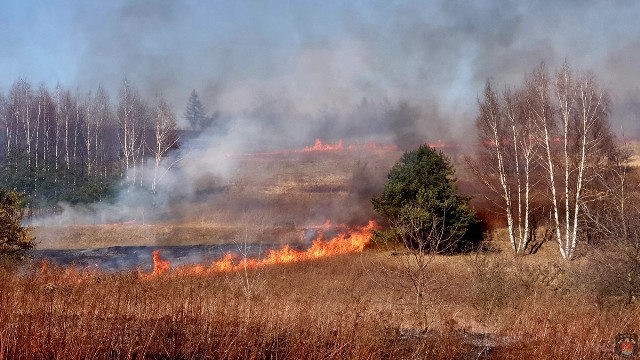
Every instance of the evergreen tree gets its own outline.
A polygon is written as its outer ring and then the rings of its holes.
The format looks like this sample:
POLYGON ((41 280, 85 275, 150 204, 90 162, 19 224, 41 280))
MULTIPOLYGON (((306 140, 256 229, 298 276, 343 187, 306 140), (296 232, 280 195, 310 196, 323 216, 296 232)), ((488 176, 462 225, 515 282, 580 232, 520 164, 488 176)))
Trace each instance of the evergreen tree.
POLYGON ((33 248, 35 239, 31 234, 31 229, 27 227, 23 227, 21 223, 24 208, 23 197, 19 192, 0 189, 0 254, 13 254, 25 251, 33 248))
POLYGON ((189 98, 184 116, 192 130, 200 130, 204 128, 207 122, 207 119, 205 109, 200 100, 197 92, 193 90, 189 98))
POLYGON ((452 252, 470 248, 482 238, 474 211, 469 206, 469 198, 458 194, 452 165, 444 154, 425 145, 415 150, 404 154, 390 172, 382 194, 372 200, 374 209, 392 224, 391 233, 387 235, 403 242, 409 247, 423 249, 430 252, 452 252))

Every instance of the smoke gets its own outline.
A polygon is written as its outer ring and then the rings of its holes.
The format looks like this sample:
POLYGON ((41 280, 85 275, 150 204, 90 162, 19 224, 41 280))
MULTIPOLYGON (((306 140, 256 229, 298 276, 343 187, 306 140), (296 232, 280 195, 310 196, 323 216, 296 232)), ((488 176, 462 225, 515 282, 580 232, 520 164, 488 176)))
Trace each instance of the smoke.
MULTIPOLYGON (((155 194, 129 189, 120 193, 113 203, 100 203, 81 208, 65 206, 61 216, 41 222, 59 224, 190 218, 207 209, 226 206, 234 216, 275 205, 294 207, 282 197, 265 204, 249 195, 231 197, 226 190, 245 186, 237 183, 241 168, 241 154, 277 149, 299 148, 313 143, 314 139, 393 143, 405 151, 427 141, 464 142, 475 137, 473 127, 477 109, 477 99, 487 78, 501 85, 520 84, 527 73, 543 60, 552 70, 566 61, 575 68, 593 70, 613 97, 612 128, 628 137, 640 137, 640 90, 636 77, 639 61, 640 3, 633 1, 492 1, 472 2, 458 0, 389 2, 385 1, 308 3, 304 2, 217 2, 154 0, 92 2, 72 1, 64 8, 53 2, 34 0, 26 5, 0 4, 0 23, 6 24, 4 54, 0 59, 6 82, 21 77, 90 90, 101 84, 114 95, 125 76, 135 84, 146 99, 162 92, 179 115, 183 113, 190 91, 196 88, 209 113, 218 112, 223 127, 215 127, 193 139, 183 139, 181 150, 165 160, 155 194)), ((299 217, 309 216, 322 222, 325 213, 367 213, 364 204, 349 206, 328 200, 317 213, 300 206, 299 217)), ((389 169, 366 167, 362 161, 356 178, 378 177, 389 169)), ((273 169, 254 169, 266 182, 284 176, 273 169)), ((365 192, 373 192, 380 182, 375 179, 365 192)), ((156 171, 149 161, 145 173, 156 171)), ((6 89, 11 83, 0 83, 6 89)))
POLYGON ((256 136, 257 129, 249 125, 245 119, 238 119, 225 135, 212 131, 205 131, 195 138, 184 141, 179 150, 172 153, 162 161, 157 170, 153 159, 147 159, 143 167, 130 168, 129 177, 144 175, 142 184, 131 185, 126 183, 113 200, 85 205, 73 206, 62 202, 60 214, 32 219, 29 225, 37 226, 56 225, 74 225, 116 223, 134 221, 140 223, 147 221, 181 219, 180 214, 175 214, 172 203, 180 203, 207 202, 223 191, 233 178, 238 164, 232 157, 233 153, 243 154, 250 144, 246 143, 256 136), (155 190, 150 190, 155 180, 155 190))
MULTIPOLYGON (((639 128, 625 112, 639 91, 634 76, 640 54, 638 43, 640 5, 634 1, 545 2, 491 1, 471 3, 464 1, 379 1, 347 4, 267 3, 250 1, 244 3, 181 1, 113 1, 96 4, 79 1, 63 8, 53 3, 35 0, 27 10, 17 5, 4 5, 7 25, 6 54, 0 61, 8 82, 19 76, 91 89, 102 83, 113 95, 125 75, 149 98, 159 92, 165 94, 179 114, 183 111, 190 91, 197 88, 209 110, 242 117, 270 106, 279 108, 283 121, 300 122, 288 135, 295 140, 302 125, 312 127, 328 112, 347 122, 354 119, 345 115, 357 109, 365 98, 369 103, 422 106, 422 115, 414 124, 419 134, 430 133, 443 122, 461 129, 456 136, 467 139, 476 110, 476 99, 486 79, 491 78, 499 84, 517 84, 539 61, 546 61, 551 69, 567 60, 576 67, 594 70, 613 94, 616 126, 636 135, 639 128), (22 27, 33 29, 27 36, 22 27)), ((272 125, 267 117, 262 124, 266 129, 272 125)))

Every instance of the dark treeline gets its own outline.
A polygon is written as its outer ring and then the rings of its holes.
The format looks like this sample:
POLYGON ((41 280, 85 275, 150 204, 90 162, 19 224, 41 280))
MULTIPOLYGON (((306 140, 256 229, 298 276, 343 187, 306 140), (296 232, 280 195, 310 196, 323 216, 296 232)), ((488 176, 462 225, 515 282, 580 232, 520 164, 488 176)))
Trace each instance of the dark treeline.
POLYGON ((52 89, 43 84, 35 87, 26 80, 20 79, 13 83, 7 93, 0 93, 0 186, 27 193, 32 211, 55 211, 59 202, 84 203, 98 201, 109 197, 117 186, 145 186, 151 191, 155 190, 161 160, 177 145, 178 136, 176 115, 163 98, 159 96, 152 100, 143 99, 134 86, 125 79, 115 100, 101 87, 89 92, 72 91, 59 85, 52 89))

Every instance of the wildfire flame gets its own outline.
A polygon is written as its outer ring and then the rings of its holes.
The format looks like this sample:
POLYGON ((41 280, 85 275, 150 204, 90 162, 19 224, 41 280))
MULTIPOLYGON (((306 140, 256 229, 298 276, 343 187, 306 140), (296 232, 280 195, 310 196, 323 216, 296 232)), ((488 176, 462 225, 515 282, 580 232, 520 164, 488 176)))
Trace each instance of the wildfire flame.
MULTIPOLYGON (((399 151, 398 147, 393 144, 387 144, 371 142, 344 144, 346 143, 341 139, 334 143, 325 142, 318 138, 313 145, 297 149, 274 150, 254 153, 240 153, 226 152, 225 157, 250 156, 257 156, 280 155, 303 153, 326 152, 351 151, 359 150, 374 151, 399 151)), ((476 147, 486 145, 493 145, 492 141, 478 142, 443 142, 442 139, 425 144, 432 148, 439 149, 463 148, 476 147)), ((549 141, 554 143, 562 141, 559 138, 553 138, 549 141)), ((504 140, 503 143, 508 144, 510 140, 504 140)), ((541 139, 536 141, 542 141, 541 139)))
POLYGON ((338 140, 335 144, 327 143, 324 142, 320 139, 316 139, 313 146, 308 146, 300 150, 293 150, 293 152, 318 152, 350 150, 368 150, 372 151, 376 150, 393 151, 398 150, 397 146, 392 144, 380 144, 372 142, 361 143, 357 143, 345 145, 342 139, 338 140))
MULTIPOLYGON (((371 240, 371 230, 377 228, 377 224, 373 221, 369 221, 368 225, 349 232, 343 232, 328 240, 324 240, 324 233, 320 229, 316 238, 312 242, 312 246, 304 251, 296 250, 287 245, 278 250, 269 250, 265 258, 244 258, 232 253, 227 253, 220 259, 207 266, 199 264, 193 265, 184 265, 176 268, 174 273, 182 275, 197 275, 215 273, 228 272, 245 269, 251 269, 273 265, 285 264, 322 258, 342 254, 361 252, 371 240)), ((171 269, 170 261, 161 258, 159 249, 153 252, 154 267, 152 273, 139 273, 144 278, 150 279, 165 273, 171 269)), ((324 226, 330 224, 325 222, 324 226)))
MULTIPOLYGON (((314 229, 318 230, 323 229, 329 229, 333 227, 334 226, 329 218, 322 224, 318 225, 308 225, 304 227, 307 229, 314 229)), ((346 227, 346 225, 337 225, 341 227, 346 227)))
POLYGON ((308 146, 302 149, 302 152, 326 151, 335 151, 344 150, 345 148, 343 142, 343 140, 339 140, 337 143, 333 144, 327 143, 323 143, 321 139, 316 139, 314 145, 312 146, 308 146))
POLYGON ((335 143, 329 143, 325 142, 320 139, 316 139, 313 145, 302 148, 296 149, 274 150, 262 152, 238 154, 231 152, 226 152, 225 157, 247 156, 281 155, 304 153, 341 151, 353 151, 357 150, 378 151, 398 151, 398 146, 391 144, 383 144, 372 142, 345 144, 342 138, 335 143))

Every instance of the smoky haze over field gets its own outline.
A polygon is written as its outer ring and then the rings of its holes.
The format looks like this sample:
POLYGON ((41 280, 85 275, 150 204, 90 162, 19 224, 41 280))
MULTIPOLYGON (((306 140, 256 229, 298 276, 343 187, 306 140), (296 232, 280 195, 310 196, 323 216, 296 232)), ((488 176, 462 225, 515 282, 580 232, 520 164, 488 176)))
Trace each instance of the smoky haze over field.
POLYGON ((569 1, 557 2, 485 1, 480 4, 463 1, 339 2, 214 2, 141 0, 100 2, 71 1, 65 6, 43 0, 27 5, 3 4, 0 18, 5 28, 1 64, 4 74, 1 86, 6 89, 16 77, 26 77, 34 82, 61 83, 72 88, 94 89, 100 83, 115 94, 123 77, 128 77, 148 97, 163 92, 179 115, 183 112, 190 91, 196 88, 208 110, 252 118, 277 145, 286 141, 299 145, 320 136, 333 140, 347 135, 388 137, 392 141, 416 140, 420 138, 468 138, 476 111, 476 99, 485 80, 492 77, 498 84, 515 83, 543 59, 553 68, 567 59, 574 67, 594 70, 613 94, 615 124, 635 136, 639 131, 635 123, 640 107, 637 79, 639 58, 640 6, 636 1, 569 1), (412 111, 393 111, 406 101, 412 111))
MULTIPOLYGON (((315 139, 395 143, 406 149, 430 140, 464 142, 474 138, 473 122, 477 112, 477 99, 487 78, 501 85, 520 83, 527 72, 543 60, 553 69, 566 60, 576 68, 593 70, 613 97, 612 125, 618 133, 623 128, 626 136, 639 137, 640 93, 637 78, 640 55, 639 24, 640 6, 636 1, 485 1, 480 4, 463 1, 388 1, 324 2, 213 2, 152 0, 95 2, 70 1, 65 4, 38 0, 0 5, 0 23, 4 24, 1 88, 6 91, 15 79, 22 76, 33 82, 58 83, 87 92, 102 84, 114 98, 125 76, 149 99, 159 93, 164 94, 180 118, 192 88, 198 91, 208 113, 218 112, 227 125, 226 130, 215 129, 200 136, 196 145, 184 144, 190 154, 181 154, 180 168, 164 178, 160 189, 180 198, 191 199, 204 178, 220 179, 220 184, 230 181, 238 161, 224 154, 310 146, 315 139)), ((141 204, 141 200, 130 192, 121 194, 117 207, 106 210, 122 217, 125 204, 141 204)), ((159 198, 160 205, 171 200, 159 198)), ((175 160, 166 159, 166 167, 175 160)))

